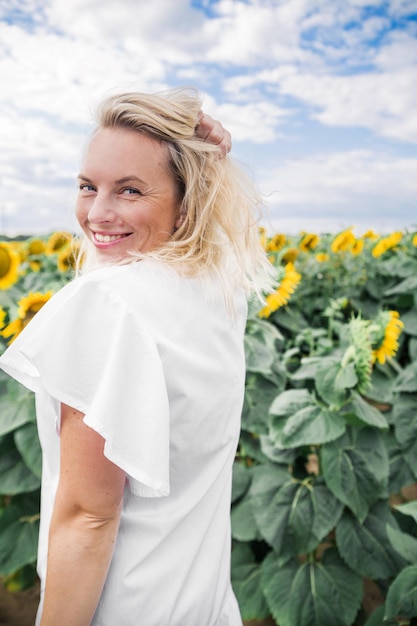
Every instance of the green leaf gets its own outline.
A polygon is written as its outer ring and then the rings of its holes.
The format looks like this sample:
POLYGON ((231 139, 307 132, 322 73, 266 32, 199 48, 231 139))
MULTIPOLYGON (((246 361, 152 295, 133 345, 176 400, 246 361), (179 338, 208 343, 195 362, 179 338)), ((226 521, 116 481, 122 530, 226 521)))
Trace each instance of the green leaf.
POLYGON ((339 412, 324 408, 316 404, 310 403, 309 405, 297 410, 286 419, 274 417, 274 404, 269 411, 273 414, 270 418, 270 438, 277 447, 285 449, 298 447, 306 445, 314 445, 331 441, 341 436, 345 431, 346 427, 346 423, 343 417, 339 412))
POLYGON ((10 432, 29 422, 34 422, 35 418, 35 413, 34 394, 15 381, 10 380, 7 386, 7 393, 0 396, 0 436, 10 432))
POLYGON ((340 362, 329 358, 323 358, 316 375, 315 384, 317 391, 322 399, 331 407, 340 408, 343 404, 347 396, 346 389, 343 385, 342 368, 340 362))
POLYGON ((254 563, 255 561, 253 552, 249 544, 245 542, 242 543, 235 540, 232 545, 231 564, 232 570, 239 565, 245 565, 254 563))
POLYGON ((409 335, 417 337, 417 311, 414 307, 414 309, 410 310, 405 313, 401 314, 401 319, 404 324, 404 332, 409 335))
POLYGON ((309 324, 304 317, 301 312, 297 308, 293 308, 287 305, 288 306, 282 307, 275 312, 272 317, 274 324, 291 332, 297 334, 300 330, 309 326, 309 324))
POLYGON ((379 365, 373 368, 371 378, 371 387, 366 392, 366 396, 375 402, 385 404, 387 405, 392 404, 393 398, 393 394, 392 389, 393 383, 398 374, 392 375, 389 368, 386 363, 382 370, 379 365))
POLYGON ((315 379, 322 357, 306 357, 301 360, 300 367, 291 375, 291 379, 295 381, 310 379, 315 379))
POLYGON ((0 441, 0 494, 7 495, 13 495, 21 493, 34 491, 40 487, 40 479, 31 472, 23 461, 15 447, 13 442, 13 438, 9 434, 0 441))
POLYGON ((236 461, 233 465, 232 495, 232 503, 238 499, 245 493, 249 486, 251 478, 250 473, 247 467, 242 463, 236 461))
POLYGON ((231 578, 234 591, 237 598, 242 616, 244 620, 266 617, 269 613, 260 583, 259 566, 255 561, 253 553, 248 543, 233 542, 231 558, 231 578))
POLYGON ((417 565, 412 565, 407 567, 401 572, 390 586, 387 594, 385 618, 390 619, 398 617, 405 617, 409 618, 417 616, 417 565))
POLYGON ((389 493, 399 493, 403 487, 411 484, 415 482, 415 477, 408 464, 403 451, 399 445, 395 437, 393 432, 388 432, 383 434, 386 441, 386 446, 389 456, 389 482, 388 487, 389 493))
POLYGON ((270 545, 284 546, 285 550, 284 560, 288 556, 293 554, 292 544, 286 544, 286 536, 287 532, 286 521, 284 513, 278 506, 275 516, 274 499, 282 486, 291 483, 292 478, 287 468, 270 463, 266 463, 255 468, 253 472, 252 481, 250 491, 252 498, 253 513, 257 524, 262 536, 267 540, 270 545))
POLYGON ((283 392, 276 397, 270 408, 270 413, 277 416, 288 416, 305 407, 312 404, 313 399, 310 393, 305 389, 291 389, 283 392))
POLYGON ((405 458, 415 477, 417 477, 417 397, 413 395, 405 394, 400 394, 394 405, 393 414, 395 429, 395 436, 403 451, 405 458))
POLYGON ((417 392, 417 364, 414 362, 405 367, 398 377, 393 387, 394 391, 398 392, 413 393, 417 392))
POLYGON ((11 505, 7 506, 0 518, 0 575, 7 576, 13 573, 25 565, 36 562, 39 526, 39 503, 38 499, 25 494, 24 499, 13 501, 11 505))
POLYGON ((12 574, 25 565, 36 561, 37 551, 37 541, 39 530, 39 522, 30 523, 26 521, 19 520, 11 524, 1 537, 0 542, 0 552, 5 543, 12 547, 11 551, 5 557, 1 558, 1 567, 0 572, 3 577, 12 574))
POLYGON ((417 539, 402 531, 387 525, 387 535, 393 547, 407 562, 417 562, 417 539))
POLYGON ((393 418, 395 426, 396 437, 399 443, 406 446, 417 436, 417 425, 416 421, 417 409, 417 398, 414 394, 402 393, 397 395, 394 403, 393 412, 393 418))
POLYGON ((250 432, 255 432, 258 434, 266 434, 268 429, 268 422, 269 410, 272 403, 277 396, 280 390, 276 385, 262 376, 253 374, 248 376, 245 391, 245 396, 242 414, 242 428, 250 432))
POLYGON ((402 514, 412 516, 415 521, 417 522, 417 501, 413 501, 398 505, 395 505, 395 509, 401 512, 402 514))
POLYGON ((281 566, 275 554, 271 553, 267 556, 262 565, 262 585, 268 604, 275 619, 280 626, 350 626, 354 620, 359 608, 363 592, 361 577, 354 573, 340 558, 336 550, 330 549, 325 552, 322 562, 306 562, 299 567, 295 561, 290 561, 281 566))
POLYGON ((412 362, 413 361, 417 359, 417 337, 413 337, 409 339, 408 346, 408 352, 409 358, 412 362))
POLYGON ((255 433, 248 432, 242 429, 240 434, 239 447, 239 457, 241 457, 242 461, 249 460, 251 465, 254 460, 258 463, 265 463, 267 459, 261 449, 260 442, 260 437, 255 433))
POLYGON ((364 626, 387 626, 387 622, 385 621, 384 623, 385 605, 383 604, 376 608, 366 622, 364 626))
POLYGON ((232 586, 237 599, 243 620, 261 619, 267 617, 270 613, 261 586, 261 570, 259 564, 253 563, 252 564, 236 565, 232 570, 232 586))
POLYGON ((247 495, 232 507, 231 514, 232 537, 237 540, 244 542, 261 539, 261 537, 254 516, 253 508, 250 496, 247 495))
POLYGON ((346 389, 350 389, 356 386, 358 382, 358 378, 356 372, 354 363, 350 362, 339 371, 337 379, 337 383, 340 388, 346 389))
POLYGON ((266 458, 271 461, 278 464, 284 464, 288 465, 294 463, 296 456, 296 449, 292 449, 284 450, 280 448, 277 448, 267 435, 261 435, 259 439, 260 443, 261 449, 266 458))
POLYGON ((272 350, 256 337, 249 336, 245 335, 245 344, 246 366, 247 371, 259 373, 268 374, 272 371, 272 367, 275 357, 274 353, 272 350))
POLYGON ((252 319, 248 321, 244 339, 245 343, 245 348, 247 371, 265 374, 271 373, 273 364, 276 358, 276 342, 283 339, 282 335, 274 325, 269 322, 258 319, 252 319))
POLYGON ((309 552, 315 549, 318 545, 336 525, 343 511, 343 505, 329 490, 325 485, 318 480, 314 483, 296 481, 283 472, 277 473, 277 480, 272 480, 266 476, 264 471, 255 472, 250 490, 255 519, 262 536, 274 549, 282 563, 293 555, 309 552))
POLYGON ((396 295, 408 293, 414 293, 417 288, 417 276, 410 276, 393 287, 385 291, 386 296, 392 295, 396 295))
POLYGON ((340 501, 347 505, 362 523, 365 519, 371 506, 385 493, 388 484, 389 462, 384 440, 380 433, 370 428, 365 428, 358 431, 351 428, 340 438, 333 442, 325 444, 321 450, 321 465, 326 483, 329 488, 340 501))
POLYGON ((342 557, 351 568, 359 574, 374 579, 382 579, 394 576, 405 566, 406 562, 393 548, 388 538, 386 529, 388 524, 398 530, 398 525, 389 508, 388 501, 379 501, 373 506, 364 522, 360 523, 349 512, 345 512, 341 518, 336 528, 336 540, 339 551, 342 557))
POLYGON ((353 391, 352 394, 352 406, 355 414, 361 421, 370 426, 374 426, 378 428, 384 429, 388 428, 388 423, 384 415, 377 409, 362 398, 357 392, 353 391))
POLYGON ((40 479, 42 472, 42 454, 36 424, 30 423, 25 425, 14 433, 14 440, 17 448, 24 461, 33 474, 40 479))

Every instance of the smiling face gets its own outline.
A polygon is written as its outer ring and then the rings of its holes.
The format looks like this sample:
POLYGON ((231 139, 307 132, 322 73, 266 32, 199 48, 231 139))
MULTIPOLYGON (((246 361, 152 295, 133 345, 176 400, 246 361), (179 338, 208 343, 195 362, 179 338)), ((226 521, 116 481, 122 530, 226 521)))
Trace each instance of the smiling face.
POLYGON ((180 203, 178 186, 169 170, 167 147, 155 139, 133 130, 117 128, 99 128, 93 136, 88 146, 79 178, 79 193, 76 205, 76 216, 85 234, 96 248, 99 261, 117 261, 127 258, 130 252, 145 252, 155 249, 168 240, 179 223, 179 207, 180 203))

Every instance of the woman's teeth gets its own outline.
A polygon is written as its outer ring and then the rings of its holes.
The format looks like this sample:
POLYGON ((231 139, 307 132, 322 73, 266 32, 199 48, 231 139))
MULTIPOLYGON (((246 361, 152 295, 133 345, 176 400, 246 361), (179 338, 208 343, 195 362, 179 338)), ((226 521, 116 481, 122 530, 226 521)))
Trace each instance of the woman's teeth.
POLYGON ((122 238, 128 235, 123 234, 115 235, 104 235, 99 233, 95 233, 94 236, 97 241, 103 243, 108 243, 122 238))

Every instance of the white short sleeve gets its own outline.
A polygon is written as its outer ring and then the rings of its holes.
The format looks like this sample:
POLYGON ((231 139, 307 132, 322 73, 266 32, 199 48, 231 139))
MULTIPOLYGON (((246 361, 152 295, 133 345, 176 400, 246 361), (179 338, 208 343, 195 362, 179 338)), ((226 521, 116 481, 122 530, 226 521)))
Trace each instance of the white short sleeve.
POLYGON ((131 490, 137 495, 152 497, 169 495, 169 406, 163 369, 156 343, 136 312, 129 309, 127 302, 112 292, 102 280, 85 280, 81 278, 68 285, 46 304, 0 359, 0 365, 5 371, 35 392, 42 387, 53 398, 85 413, 84 422, 105 438, 104 455, 127 473, 131 490))

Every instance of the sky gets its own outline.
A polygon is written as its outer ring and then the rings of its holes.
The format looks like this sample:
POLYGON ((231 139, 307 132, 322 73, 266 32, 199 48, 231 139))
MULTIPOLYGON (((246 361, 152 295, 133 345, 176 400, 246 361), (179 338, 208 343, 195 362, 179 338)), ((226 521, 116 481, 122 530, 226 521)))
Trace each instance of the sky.
POLYGON ((270 233, 335 232, 353 226, 358 235, 371 228, 381 233, 397 230, 417 230, 417 0, 0 0, 0 234, 38 234, 59 230, 77 231, 73 210, 77 190, 75 181, 87 139, 92 129, 94 108, 106 94, 129 90, 154 92, 182 85, 196 87, 203 97, 203 109, 231 131, 233 139, 232 155, 255 180, 263 196, 266 210, 265 225, 270 233))

